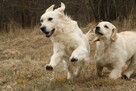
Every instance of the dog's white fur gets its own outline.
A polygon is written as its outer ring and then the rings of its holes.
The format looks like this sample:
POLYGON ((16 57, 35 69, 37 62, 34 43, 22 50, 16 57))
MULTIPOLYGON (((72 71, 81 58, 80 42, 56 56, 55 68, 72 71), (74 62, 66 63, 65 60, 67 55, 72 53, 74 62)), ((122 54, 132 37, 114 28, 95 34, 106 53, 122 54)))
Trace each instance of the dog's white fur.
POLYGON ((65 66, 67 70, 67 79, 73 79, 74 77, 78 77, 83 66, 85 61, 89 60, 90 51, 89 40, 89 33, 88 33, 85 35, 78 26, 77 22, 73 20, 66 15, 64 14, 65 6, 62 2, 61 5, 62 6, 58 8, 54 10, 53 11, 54 5, 51 5, 41 17, 41 28, 44 27, 46 27, 46 31, 49 32, 51 32, 54 28, 55 30, 53 34, 49 36, 53 44, 53 55, 51 56, 50 63, 46 65, 46 69, 49 70, 53 70, 56 65, 61 61, 64 61, 65 66), (76 67, 76 71, 74 72, 73 66, 76 67), (73 63, 73 62, 71 64, 71 60, 72 61, 78 61, 73 63), (49 18, 52 18, 50 22, 49 19, 49 18))
POLYGON ((99 40, 96 45, 97 45, 95 57, 96 62, 97 74, 98 76, 102 76, 103 75, 102 73, 103 67, 106 67, 111 70, 111 72, 109 76, 110 79, 116 79, 122 76, 121 75, 122 73, 124 78, 129 79, 131 75, 134 71, 136 68, 136 32, 131 31, 127 31, 119 33, 117 33, 117 31, 116 27, 112 24, 108 22, 104 21, 98 24, 94 30, 95 30, 95 35, 96 33, 97 39, 95 40, 99 40), (129 60, 129 64, 127 69, 123 74, 122 71, 123 65, 124 67, 129 60))

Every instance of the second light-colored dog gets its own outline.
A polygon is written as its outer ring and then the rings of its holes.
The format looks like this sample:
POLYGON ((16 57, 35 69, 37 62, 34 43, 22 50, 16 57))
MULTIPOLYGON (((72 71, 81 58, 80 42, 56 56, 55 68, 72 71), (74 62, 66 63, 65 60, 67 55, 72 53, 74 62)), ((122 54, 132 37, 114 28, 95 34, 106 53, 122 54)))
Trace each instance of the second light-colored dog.
POLYGON ((98 24, 94 30, 97 37, 96 40, 98 40, 96 45, 97 45, 95 57, 96 62, 97 74, 98 76, 102 76, 103 75, 102 71, 104 67, 106 67, 111 70, 111 72, 109 76, 110 79, 116 79, 122 76, 121 75, 122 73, 123 75, 122 75, 125 79, 129 79, 131 75, 134 71, 136 68, 136 32, 132 31, 127 31, 119 33, 117 33, 117 28, 112 24, 108 22, 104 21, 98 24), (128 61, 129 61, 129 64, 127 69, 123 74, 122 72, 122 68, 125 66, 128 61))

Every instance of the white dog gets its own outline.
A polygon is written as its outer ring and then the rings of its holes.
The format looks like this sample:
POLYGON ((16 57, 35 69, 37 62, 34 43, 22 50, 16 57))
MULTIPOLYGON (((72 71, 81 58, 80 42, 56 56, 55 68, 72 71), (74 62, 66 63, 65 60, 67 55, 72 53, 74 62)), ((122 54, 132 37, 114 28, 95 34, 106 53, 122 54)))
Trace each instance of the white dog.
POLYGON ((109 76, 110 79, 116 79, 120 77, 121 77, 122 71, 123 65, 124 67, 129 60, 129 64, 127 70, 122 74, 123 78, 128 79, 129 79, 131 75, 134 71, 136 68, 136 32, 130 31, 123 32, 119 33, 117 33, 117 31, 116 27, 112 24, 108 22, 104 21, 98 24, 95 29, 95 33, 97 37, 96 40, 98 40, 97 42, 95 58, 96 62, 97 74, 98 76, 102 76, 102 73, 103 67, 107 67, 108 69, 112 70, 109 76))
POLYGON ((48 70, 52 71, 57 64, 61 61, 64 61, 65 66, 67 70, 67 79, 72 79, 79 76, 80 72, 85 61, 89 60, 90 51, 89 40, 89 33, 88 33, 85 35, 78 26, 77 22, 73 20, 66 15, 64 14, 65 6, 62 2, 60 7, 54 10, 53 9, 55 5, 51 5, 41 17, 40 22, 41 20, 41 28, 40 28, 42 32, 46 35, 46 37, 50 38, 53 44, 53 55, 51 56, 50 63, 46 65, 46 70, 48 70), (76 71, 74 72, 73 66, 76 67, 76 71), (76 61, 78 62, 75 62, 76 61))

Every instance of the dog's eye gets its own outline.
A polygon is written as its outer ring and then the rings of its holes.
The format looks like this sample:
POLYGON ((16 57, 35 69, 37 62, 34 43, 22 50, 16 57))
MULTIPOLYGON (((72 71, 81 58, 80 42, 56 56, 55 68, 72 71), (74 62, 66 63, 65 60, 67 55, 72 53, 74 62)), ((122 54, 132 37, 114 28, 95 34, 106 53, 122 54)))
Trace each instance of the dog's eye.
POLYGON ((110 28, 106 25, 103 27, 108 28, 110 28))
POLYGON ((48 21, 50 21, 54 19, 50 17, 49 19, 48 17, 48 21))
POLYGON ((42 23, 43 21, 41 18, 40 22, 42 23))

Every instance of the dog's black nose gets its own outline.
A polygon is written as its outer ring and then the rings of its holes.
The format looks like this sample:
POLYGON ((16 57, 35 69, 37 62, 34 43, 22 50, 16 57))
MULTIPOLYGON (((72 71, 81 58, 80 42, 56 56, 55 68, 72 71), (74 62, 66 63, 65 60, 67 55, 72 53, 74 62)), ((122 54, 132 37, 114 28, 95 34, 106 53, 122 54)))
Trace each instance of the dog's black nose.
POLYGON ((101 28, 97 26, 95 30, 95 32, 98 32, 100 29, 101 28))
POLYGON ((97 30, 99 30, 101 28, 97 26, 96 29, 97 30))
POLYGON ((40 28, 42 32, 46 32, 46 27, 42 27, 40 28))

